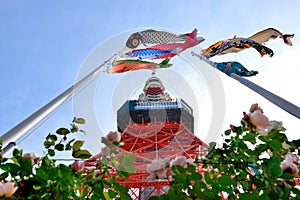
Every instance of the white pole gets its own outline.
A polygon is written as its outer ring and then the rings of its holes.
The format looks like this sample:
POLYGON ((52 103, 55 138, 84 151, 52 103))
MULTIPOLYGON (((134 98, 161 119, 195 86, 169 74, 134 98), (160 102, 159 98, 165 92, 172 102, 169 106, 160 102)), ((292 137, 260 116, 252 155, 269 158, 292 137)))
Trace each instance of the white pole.
POLYGON ((114 55, 106 61, 79 81, 69 88, 62 93, 47 104, 38 110, 23 121, 7 132, 0 137, 2 141, 3 151, 3 155, 9 151, 13 148, 18 144, 17 140, 21 137, 24 137, 29 135, 35 130, 52 114, 57 110, 57 108, 70 99, 81 89, 85 86, 98 75, 102 71, 103 67, 110 64, 110 60, 114 57, 114 55))
POLYGON ((300 108, 297 106, 286 100, 271 92, 252 82, 248 80, 237 75, 238 74, 231 73, 230 76, 241 83, 259 94, 271 102, 284 110, 289 113, 298 118, 300 118, 300 108))
MULTIPOLYGON (((247 79, 243 78, 238 75, 234 73, 232 73, 231 72, 230 77, 238 81, 249 88, 262 96, 271 102, 287 112, 298 118, 300 118, 300 108, 297 106, 286 100, 271 92, 252 82, 247 79)), ((199 59, 204 61, 214 68, 216 68, 215 64, 214 62, 209 60, 203 56, 199 55, 194 52, 190 52, 193 56, 197 56, 199 59)))

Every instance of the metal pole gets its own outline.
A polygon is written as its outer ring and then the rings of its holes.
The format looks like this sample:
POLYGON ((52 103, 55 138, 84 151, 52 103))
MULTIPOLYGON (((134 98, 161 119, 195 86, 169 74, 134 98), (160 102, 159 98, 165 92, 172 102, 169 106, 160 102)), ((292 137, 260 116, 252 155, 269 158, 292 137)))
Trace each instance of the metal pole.
POLYGON ((284 110, 289 113, 298 118, 300 118, 300 108, 297 106, 286 100, 271 92, 252 82, 233 73, 231 73, 230 76, 241 83, 259 94, 268 100, 284 110))
MULTIPOLYGON (((271 92, 252 82, 246 79, 241 77, 238 75, 234 73, 232 73, 231 72, 230 77, 238 81, 244 85, 251 89, 265 98, 282 109, 289 113, 298 118, 300 118, 300 108, 297 106, 286 100, 271 92)), ((199 55, 194 52, 190 52, 193 56, 197 56, 199 59, 204 61, 214 68, 216 68, 215 64, 214 62, 209 60, 203 56, 199 55)))
POLYGON ((3 155, 15 147, 19 143, 15 142, 21 137, 28 136, 46 120, 46 116, 47 117, 55 112, 59 106, 66 102, 81 89, 85 86, 101 72, 104 66, 110 64, 110 60, 114 57, 114 55, 106 61, 79 81, 69 88, 62 93, 47 104, 38 110, 23 121, 7 132, 0 137, 2 141, 3 149, 3 155))

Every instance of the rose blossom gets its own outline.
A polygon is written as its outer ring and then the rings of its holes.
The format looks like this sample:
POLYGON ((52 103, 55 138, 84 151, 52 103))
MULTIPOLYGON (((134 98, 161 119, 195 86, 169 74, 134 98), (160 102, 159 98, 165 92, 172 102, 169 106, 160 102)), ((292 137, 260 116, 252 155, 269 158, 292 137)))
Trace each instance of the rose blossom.
POLYGON ((297 156, 293 154, 290 152, 286 154, 285 159, 283 162, 281 162, 280 166, 282 170, 283 171, 284 171, 289 168, 292 170, 292 175, 295 176, 297 175, 299 170, 297 165, 295 163, 299 162, 298 161, 298 160, 297 156))
POLYGON ((149 174, 150 172, 150 176, 148 178, 152 180, 158 178, 158 179, 162 179, 166 178, 167 167, 168 165, 168 160, 166 159, 155 159, 149 164, 147 164, 146 169, 149 174))
POLYGON ((76 171, 80 171, 84 169, 84 162, 82 161, 76 161, 72 163, 71 168, 76 171))
POLYGON ((173 160, 172 160, 170 164, 171 166, 175 165, 179 165, 185 168, 186 168, 188 164, 194 164, 194 160, 191 158, 188 159, 184 156, 178 156, 173 160))
POLYGON ((2 183, 0 186, 0 197, 4 196, 4 194, 6 198, 8 198, 12 196, 14 194, 18 188, 19 187, 15 187, 13 182, 5 182, 7 183, 2 183))
POLYGON ((108 136, 106 136, 109 141, 112 142, 120 142, 121 138, 121 134, 120 133, 116 131, 114 132, 110 131, 107 135, 108 136))
POLYGON ((281 125, 284 124, 280 121, 276 121, 272 120, 273 121, 269 121, 269 126, 267 128, 268 130, 267 131, 269 132, 273 130, 283 131, 287 130, 281 125))
POLYGON ((257 103, 253 104, 252 104, 249 110, 251 114, 252 113, 255 111, 260 110, 263 114, 263 109, 262 111, 261 107, 259 107, 257 103))
POLYGON ((252 113, 249 113, 250 122, 254 125, 260 134, 266 136, 268 132, 266 130, 269 125, 270 127, 270 123, 267 117, 260 111, 262 110, 257 110, 252 113))

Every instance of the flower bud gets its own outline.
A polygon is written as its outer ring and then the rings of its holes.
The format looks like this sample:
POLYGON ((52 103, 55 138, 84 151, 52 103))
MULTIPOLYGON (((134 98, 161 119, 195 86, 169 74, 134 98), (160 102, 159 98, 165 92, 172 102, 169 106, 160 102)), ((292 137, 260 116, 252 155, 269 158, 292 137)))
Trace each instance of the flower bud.
POLYGON ((82 161, 76 161, 72 163, 71 168, 76 171, 80 171, 84 169, 84 162, 82 161))

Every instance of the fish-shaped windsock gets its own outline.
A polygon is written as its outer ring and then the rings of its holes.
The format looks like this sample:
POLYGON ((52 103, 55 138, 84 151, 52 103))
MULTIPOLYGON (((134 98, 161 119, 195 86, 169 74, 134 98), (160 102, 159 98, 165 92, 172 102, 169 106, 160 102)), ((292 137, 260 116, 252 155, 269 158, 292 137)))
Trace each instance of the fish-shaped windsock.
POLYGON ((181 50, 181 49, 165 50, 161 50, 149 48, 145 48, 147 49, 142 49, 132 50, 131 52, 127 53, 124 54, 124 57, 137 58, 141 60, 144 59, 153 59, 170 58, 176 56, 181 50))
POLYGON ((130 35, 126 42, 126 47, 133 49, 137 47, 141 44, 142 44, 145 46, 153 44, 168 43, 183 42, 186 40, 188 33, 184 34, 177 35, 169 32, 163 31, 159 31, 151 29, 147 29, 149 30, 146 30, 134 33, 130 35))
POLYGON ((170 43, 164 43, 155 45, 150 47, 150 48, 162 50, 166 50, 179 49, 179 48, 181 49, 180 53, 181 52, 187 49, 197 45, 204 41, 205 39, 202 37, 197 37, 197 33, 198 31, 199 30, 195 29, 190 33, 188 34, 186 40, 185 39, 184 43, 180 42, 170 43))
POLYGON ((234 61, 229 61, 231 62, 214 62, 214 66, 221 71, 229 76, 230 76, 231 73, 234 73, 240 76, 247 76, 245 77, 253 76, 259 73, 256 71, 250 70, 252 71, 247 70, 243 65, 238 62, 234 61))
POLYGON ((253 35, 248 38, 249 39, 253 40, 259 43, 264 43, 270 40, 271 39, 276 39, 277 37, 282 38, 285 44, 291 46, 292 46, 292 42, 291 40, 294 36, 294 34, 283 34, 279 31, 273 28, 268 28, 266 29, 261 31, 253 35))
POLYGON ((206 49, 202 50, 201 55, 205 56, 206 58, 210 58, 216 55, 222 55, 228 53, 236 53, 242 50, 249 48, 254 48, 259 52, 261 56, 268 55, 271 57, 274 55, 273 51, 269 48, 253 40, 252 40, 245 38, 235 38, 226 40, 222 41, 219 41, 215 43, 206 49))
POLYGON ((145 61, 137 60, 119 60, 114 62, 112 68, 107 70, 108 73, 121 73, 136 70, 148 69, 151 70, 162 68, 168 68, 172 66, 173 65, 169 63, 170 59, 169 58, 165 58, 161 63, 157 63, 145 61))

